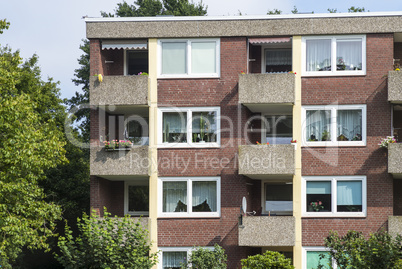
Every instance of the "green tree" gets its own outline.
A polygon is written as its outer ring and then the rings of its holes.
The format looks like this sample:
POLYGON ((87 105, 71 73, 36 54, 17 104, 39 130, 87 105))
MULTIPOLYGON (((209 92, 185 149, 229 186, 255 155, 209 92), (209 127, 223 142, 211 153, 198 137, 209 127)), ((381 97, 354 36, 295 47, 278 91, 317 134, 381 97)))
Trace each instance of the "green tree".
POLYGON ((249 256, 247 259, 243 259, 241 260, 241 264, 243 269, 294 269, 294 266, 292 264, 292 260, 277 252, 271 251, 266 251, 263 255, 258 254, 253 256, 249 256))
POLYGON ((282 11, 277 9, 272 9, 274 10, 268 10, 267 15, 277 15, 282 14, 282 11))
POLYGON ((296 14, 299 12, 296 6, 295 7, 294 5, 293 10, 291 10, 291 13, 296 14))
POLYGON ((346 235, 341 236, 335 231, 331 231, 325 241, 325 246, 330 250, 330 254, 337 264, 338 268, 354 268, 358 269, 375 268, 401 268, 399 259, 400 259, 402 252, 402 239, 399 234, 395 239, 385 231, 381 231, 371 234, 367 240, 361 232, 349 231, 346 235))
POLYGON ((216 243, 213 250, 200 247, 197 248, 193 251, 191 253, 188 261, 182 265, 182 268, 187 268, 208 269, 212 268, 217 269, 227 269, 227 256, 223 248, 216 243))
POLYGON ((360 12, 365 12, 365 8, 363 6, 362 8, 358 7, 351 6, 348 10, 349 13, 360 12))
MULTIPOLYGON (((49 250, 48 238, 53 237, 56 220, 60 219, 61 213, 60 207, 54 203, 46 202, 43 189, 39 187, 38 182, 44 179, 46 170, 55 166, 65 161, 63 134, 59 127, 61 117, 59 91, 57 84, 50 79, 46 82, 41 79, 40 69, 37 65, 37 55, 23 62, 18 51, 13 52, 8 48, 0 48, 0 142, 0 195, 0 265, 4 268, 10 268, 24 247, 31 249, 42 249, 49 250)), ((8 22, 2 21, 0 28, 5 30, 8 26, 8 22)))
POLYGON ((99 218, 94 211, 90 216, 84 213, 83 218, 78 220, 78 226, 80 233, 79 237, 74 237, 70 228, 66 222, 65 236, 60 236, 58 243, 61 254, 55 254, 58 261, 66 268, 139 268, 143 269, 150 268, 157 263, 158 253, 150 253, 151 245, 148 238, 148 231, 143 228, 139 220, 135 222, 128 215, 123 218, 112 218, 105 208, 103 218, 99 218))
POLYGON ((337 9, 335 8, 329 8, 326 10, 330 13, 337 13, 337 9))

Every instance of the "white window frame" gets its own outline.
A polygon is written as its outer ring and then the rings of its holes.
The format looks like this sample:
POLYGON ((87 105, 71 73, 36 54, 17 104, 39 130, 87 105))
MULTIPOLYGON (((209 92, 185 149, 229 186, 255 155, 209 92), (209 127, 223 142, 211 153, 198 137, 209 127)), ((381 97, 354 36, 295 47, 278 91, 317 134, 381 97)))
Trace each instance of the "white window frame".
POLYGON ((353 76, 366 75, 366 35, 341 35, 339 36, 308 36, 302 37, 302 76, 353 76), (354 40, 361 40, 362 44, 362 70, 358 70, 338 71, 336 69, 336 43, 339 38, 343 40, 347 39, 354 40), (306 60, 307 55, 306 40, 317 40, 319 39, 331 39, 331 71, 307 71, 306 65, 307 59, 306 60))
POLYGON ((366 176, 307 176, 302 178, 302 217, 315 217, 313 218, 322 217, 367 217, 367 180, 366 176), (362 181, 362 212, 337 212, 337 181, 362 181), (331 181, 331 212, 308 212, 307 209, 306 199, 307 197, 307 181, 331 181))
MULTIPOLYGON (((307 252, 311 251, 324 252, 329 252, 329 249, 323 246, 312 246, 310 247, 302 247, 302 269, 308 269, 307 266, 307 252)), ((332 259, 332 266, 334 269, 338 268, 337 267, 336 263, 334 259, 332 259)))
MULTIPOLYGON (((266 121, 266 117, 279 116, 292 117, 292 124, 293 122, 293 114, 291 113, 263 113, 261 116, 261 143, 267 143, 266 134, 266 128, 267 130, 266 121)), ((288 145, 293 139, 293 123, 292 126, 292 137, 289 138, 289 142, 288 145)))
POLYGON ((213 148, 220 147, 221 140, 220 137, 221 136, 220 132, 220 107, 170 107, 168 108, 158 108, 158 131, 157 142, 158 148, 187 148, 191 147, 202 148, 213 148), (215 120, 216 124, 216 142, 208 142, 202 143, 196 142, 192 142, 192 112, 216 112, 216 118, 215 120), (187 118, 186 120, 187 126, 186 133, 187 131, 186 143, 175 143, 163 142, 163 113, 167 112, 187 113, 187 118))
POLYGON ((221 214, 221 177, 159 177, 158 180, 158 217, 163 218, 219 218, 221 214), (217 197, 217 212, 190 212, 192 209, 192 181, 215 181, 217 190, 216 189, 217 197), (180 181, 183 182, 187 182, 187 212, 163 212, 163 182, 170 182, 176 182, 180 181))
MULTIPOLYGON (((159 269, 163 269, 163 252, 187 252, 187 261, 190 257, 190 254, 198 247, 190 246, 188 247, 159 247, 158 250, 159 251, 158 256, 158 260, 159 260, 157 268, 159 269)), ((214 250, 214 247, 210 246, 201 247, 204 249, 214 250)))
MULTIPOLYGON (((128 73, 128 66, 127 55, 129 51, 146 51, 148 52, 148 56, 149 56, 149 52, 148 49, 140 49, 142 50, 136 49, 124 49, 124 55, 123 62, 124 66, 123 70, 124 76, 129 76, 128 73)), ((144 71, 145 73, 145 70, 144 71)), ((149 70, 148 71, 149 73, 149 70)))
POLYGON ((367 135, 366 131, 367 121, 367 109, 366 105, 320 105, 316 106, 315 105, 311 106, 302 106, 302 146, 313 147, 318 146, 323 147, 327 147, 331 146, 335 147, 342 146, 366 146, 367 135), (337 110, 361 110, 362 114, 362 141, 337 141, 337 110), (330 129, 331 141, 308 141, 308 137, 306 137, 307 120, 306 115, 306 110, 322 110, 331 111, 331 122, 330 129))
POLYGON ((158 40, 158 78, 220 78, 220 38, 200 38, 198 39, 162 39, 158 40), (162 43, 174 43, 176 42, 187 42, 186 55, 186 62, 187 68, 186 73, 182 74, 162 74, 162 43), (217 72, 211 73, 191 73, 191 54, 192 42, 215 42, 216 46, 215 47, 215 71, 217 72))
POLYGON ((125 216, 127 214, 134 216, 149 216, 149 211, 128 211, 129 193, 129 186, 148 186, 149 188, 149 182, 146 180, 132 180, 128 181, 125 181, 124 190, 124 212, 125 216))

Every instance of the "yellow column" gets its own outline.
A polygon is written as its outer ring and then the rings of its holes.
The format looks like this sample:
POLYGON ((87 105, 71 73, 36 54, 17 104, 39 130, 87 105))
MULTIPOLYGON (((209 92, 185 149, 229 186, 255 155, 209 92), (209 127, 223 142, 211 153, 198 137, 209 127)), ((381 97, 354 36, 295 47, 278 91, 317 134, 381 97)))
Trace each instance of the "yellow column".
POLYGON ((302 70, 301 61, 301 36, 294 36, 292 43, 292 61, 293 71, 296 72, 295 91, 295 103, 293 107, 293 139, 297 139, 297 149, 295 153, 295 174, 293 178, 293 213, 296 220, 295 231, 295 239, 296 237, 295 245, 293 249, 293 260, 295 268, 299 269, 302 268, 302 236, 301 211, 302 213, 301 202, 302 197, 301 188, 301 150, 302 132, 301 128, 302 124, 301 119, 301 68, 302 70))
MULTIPOLYGON (((157 168, 157 39, 149 39, 148 44, 149 66, 149 88, 148 93, 149 115, 149 169, 149 223, 148 228, 150 232, 150 239, 152 243, 151 252, 156 252, 158 247, 157 214, 157 181, 158 177, 157 168)), ((157 269, 157 266, 153 267, 157 269)))

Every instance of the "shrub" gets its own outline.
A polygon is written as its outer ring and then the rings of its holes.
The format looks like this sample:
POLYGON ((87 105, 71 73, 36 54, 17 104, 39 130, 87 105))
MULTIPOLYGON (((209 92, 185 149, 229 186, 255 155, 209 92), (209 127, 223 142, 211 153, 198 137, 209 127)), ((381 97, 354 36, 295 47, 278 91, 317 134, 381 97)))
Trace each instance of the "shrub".
POLYGON ((199 247, 192 251, 189 258, 188 262, 184 263, 181 268, 205 269, 226 269, 227 267, 226 263, 227 259, 227 255, 225 253, 224 249, 215 243, 214 250, 207 249, 205 248, 199 247))
POLYGON ((271 251, 266 251, 263 255, 258 254, 253 256, 249 256, 247 259, 243 259, 241 260, 242 268, 245 269, 294 269, 294 266, 292 264, 292 260, 277 252, 271 251))

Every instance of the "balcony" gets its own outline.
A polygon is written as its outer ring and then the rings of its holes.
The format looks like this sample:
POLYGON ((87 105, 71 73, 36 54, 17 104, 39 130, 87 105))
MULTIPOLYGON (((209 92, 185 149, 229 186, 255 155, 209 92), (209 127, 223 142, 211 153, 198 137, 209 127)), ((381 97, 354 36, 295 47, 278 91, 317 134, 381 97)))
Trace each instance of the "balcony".
POLYGON ((245 145, 239 146, 239 173, 253 179, 268 179, 274 177, 276 178, 283 177, 291 178, 295 172, 295 147, 290 144, 274 144, 272 145, 245 145))
POLYGON ((295 101, 295 74, 291 73, 268 73, 266 74, 243 74, 239 75, 239 102, 247 106, 256 106, 264 104, 293 104, 295 101))
POLYGON ((392 174, 394 178, 397 178, 402 179, 402 165, 401 167, 402 159, 402 143, 392 143, 388 145, 388 173, 392 174))
POLYGON ((252 216, 250 217, 244 217, 241 225, 239 225, 239 246, 267 247, 268 246, 295 246, 295 218, 292 216, 252 216))
POLYGON ((148 146, 134 146, 128 150, 121 150, 107 151, 102 147, 97 147, 91 148, 90 157, 90 175, 103 176, 148 176, 149 172, 148 173, 149 159, 148 146))
POLYGON ((99 82, 96 77, 90 77, 90 105, 148 105, 148 76, 136 75, 138 76, 104 76, 102 82, 99 82))
POLYGON ((402 216, 389 216, 388 219, 388 231, 390 235, 395 236, 398 234, 401 234, 402 236, 402 216))
POLYGON ((388 76, 388 100, 392 103, 402 103, 402 71, 389 71, 388 76))

